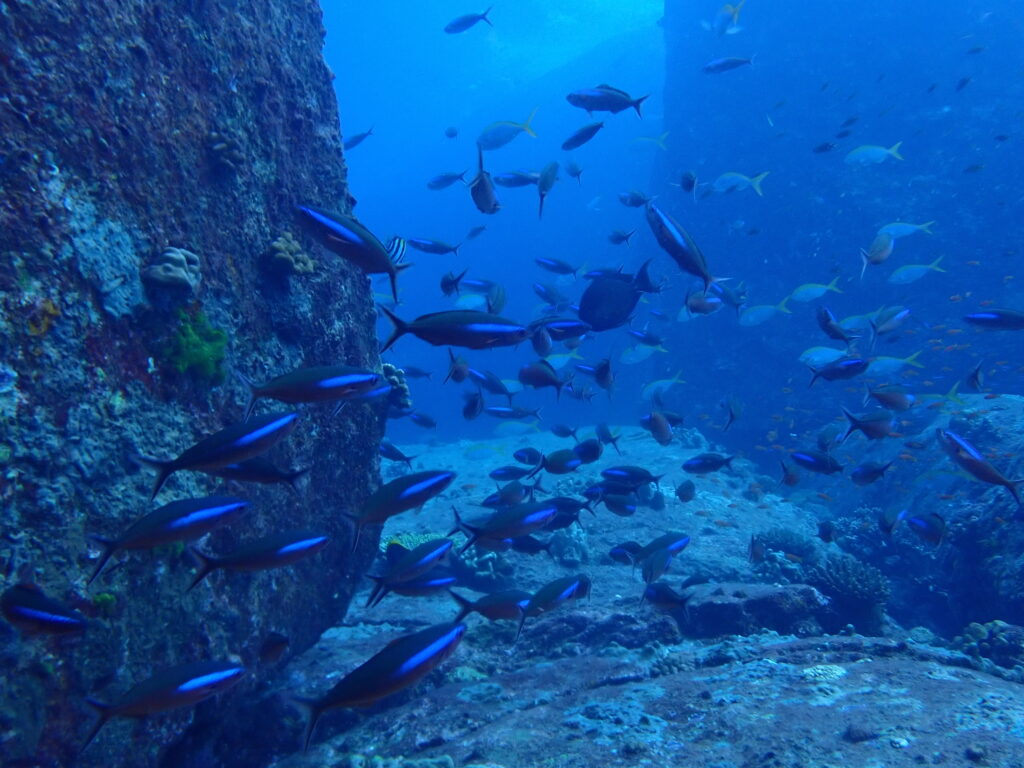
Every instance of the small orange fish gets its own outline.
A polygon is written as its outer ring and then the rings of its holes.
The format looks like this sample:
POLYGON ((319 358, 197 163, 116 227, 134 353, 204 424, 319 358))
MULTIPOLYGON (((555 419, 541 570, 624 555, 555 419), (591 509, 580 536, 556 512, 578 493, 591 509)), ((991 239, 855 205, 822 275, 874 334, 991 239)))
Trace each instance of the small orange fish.
POLYGON ((785 558, 790 561, 796 563, 803 563, 803 558, 795 554, 791 553, 785 553, 785 558))
POLYGON ((989 393, 984 396, 984 399, 989 400, 996 399, 1000 397, 1000 394, 996 393, 989 393))
POLYGON ((981 262, 976 260, 972 260, 965 263, 970 266, 980 266, 981 262))
POLYGON ((949 297, 949 301, 952 302, 959 302, 963 300, 963 296, 959 295, 960 294, 956 294, 949 297))
POLYGON ((829 502, 833 501, 832 497, 822 492, 820 492, 816 494, 819 498, 827 502, 829 502))

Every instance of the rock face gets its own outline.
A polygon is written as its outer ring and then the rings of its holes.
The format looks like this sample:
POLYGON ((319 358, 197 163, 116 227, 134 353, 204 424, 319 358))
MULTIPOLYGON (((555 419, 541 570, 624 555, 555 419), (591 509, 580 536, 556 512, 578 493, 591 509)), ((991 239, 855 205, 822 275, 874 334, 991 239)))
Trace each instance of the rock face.
POLYGON ((821 630, 818 617, 827 604, 826 598, 811 586, 799 584, 779 585, 728 583, 695 585, 686 590, 685 628, 689 635, 699 637, 714 637, 733 634, 744 635, 768 628, 781 633, 806 636, 820 634, 821 630))
MULTIPOLYGON (((375 543, 370 536, 353 556, 341 513, 360 504, 376 480, 376 446, 383 424, 377 407, 359 405, 331 418, 329 406, 310 408, 289 440, 269 455, 278 467, 310 469, 298 495, 281 486, 242 486, 183 471, 170 479, 158 502, 219 492, 241 496, 254 503, 245 520, 211 536, 202 548, 215 553, 281 529, 305 527, 329 533, 334 542, 314 559, 278 572, 216 575, 186 595, 190 565, 179 548, 118 554, 90 589, 84 585, 98 554, 88 535, 114 536, 149 507, 151 476, 126 458, 134 452, 166 459, 243 415, 249 392, 227 373, 234 368, 258 380, 304 365, 341 364, 379 368, 367 280, 348 265, 320 250, 299 230, 292 209, 300 201, 346 212, 351 209, 330 74, 321 57, 323 31, 317 2, 182 0, 176 2, 44 0, 0 3, 0 298, 2 330, 0 473, 0 590, 27 579, 94 619, 84 636, 57 641, 21 637, 0 624, 0 728, 3 758, 47 765, 69 764, 92 720, 84 695, 113 699, 163 667, 194 660, 238 657, 255 669, 256 649, 271 630, 290 638, 290 653, 301 651, 342 614, 375 543), (170 247, 196 255, 183 261, 185 286, 142 278, 170 247), (288 233, 309 254, 304 271, 275 269, 273 245, 288 233)), ((189 725, 188 747, 209 765, 245 763, 262 748, 259 734, 239 740, 248 693, 264 683, 255 672, 229 694, 201 707, 140 723, 111 722, 76 765, 154 765, 189 725)))

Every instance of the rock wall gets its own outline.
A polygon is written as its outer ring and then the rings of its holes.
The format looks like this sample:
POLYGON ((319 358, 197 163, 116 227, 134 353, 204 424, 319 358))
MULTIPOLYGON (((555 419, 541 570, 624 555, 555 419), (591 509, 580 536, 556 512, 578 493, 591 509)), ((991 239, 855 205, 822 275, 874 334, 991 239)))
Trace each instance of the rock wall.
MULTIPOLYGON (((170 459, 201 437, 241 418, 249 395, 231 370, 259 379, 305 365, 336 363, 379 367, 368 281, 347 264, 314 246, 298 227, 293 211, 299 201, 344 211, 351 209, 331 75, 323 61, 321 12, 316 0, 104 0, 0 0, 0 422, 0 590, 27 579, 93 619, 84 636, 59 640, 21 637, 0 621, 0 755, 44 766, 70 763, 93 718, 83 696, 114 697, 163 667, 196 659, 238 657, 255 668, 256 649, 271 630, 290 638, 289 655, 309 647, 324 628, 340 617, 376 543, 366 536, 358 553, 349 554, 348 528, 340 514, 357 506, 375 483, 382 414, 370 405, 353 406, 332 418, 329 406, 308 409, 292 437, 271 455, 277 465, 311 469, 296 495, 284 486, 240 486, 184 471, 171 478, 159 501, 226 491, 254 502, 246 519, 212 535, 203 548, 216 553, 270 532, 305 526, 331 533, 334 542, 314 559, 275 573, 217 575, 186 595, 191 566, 180 548, 119 554, 89 589, 85 583, 99 555, 88 535, 114 536, 150 507, 152 476, 129 461, 133 452, 170 459)), ((266 671, 253 671, 247 682, 211 704, 139 723, 111 722, 76 765, 157 765, 164 749, 189 727, 205 766, 233 762, 260 746, 250 734, 245 754, 237 741, 238 710, 254 687, 267 685, 266 671)))

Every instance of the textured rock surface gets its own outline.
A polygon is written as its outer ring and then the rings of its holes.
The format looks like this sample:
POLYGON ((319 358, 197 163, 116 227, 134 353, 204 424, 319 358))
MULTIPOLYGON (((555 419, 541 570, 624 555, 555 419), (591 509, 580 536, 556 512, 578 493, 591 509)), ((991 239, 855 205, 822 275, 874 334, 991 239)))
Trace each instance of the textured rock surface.
POLYGON ((696 585, 686 590, 685 630, 687 634, 699 637, 713 637, 731 634, 748 634, 763 629, 806 636, 820 634, 821 630, 817 618, 827 603, 826 598, 813 587, 799 584, 779 585, 726 583, 696 585))
MULTIPOLYGON (((346 526, 339 513, 360 503, 374 479, 381 416, 368 406, 353 407, 330 419, 328 407, 310 409, 289 441, 271 456, 282 467, 312 468, 298 497, 282 487, 240 487, 186 472, 172 477, 160 500, 227 490, 255 502, 248 518, 204 543, 213 552, 285 527, 311 527, 331 533, 335 542, 313 560, 281 572, 218 575, 186 596, 189 566, 178 549, 120 555, 88 591, 84 583, 96 560, 88 534, 114 535, 145 510, 152 476, 126 460, 131 451, 167 458, 241 416, 249 394, 230 375, 218 386, 216 372, 236 368, 258 379, 305 364, 379 365, 366 279, 301 236, 301 247, 315 256, 316 270, 288 277, 261 269, 273 242, 287 231, 298 232, 292 209, 301 200, 344 211, 350 208, 330 74, 321 57, 323 31, 317 2, 178 0, 171 2, 0 1, 0 290, 2 357, 0 475, 0 590, 19 579, 32 579, 53 596, 80 605, 95 621, 84 637, 57 642, 18 638, 5 623, 0 631, 0 752, 6 757, 63 765, 75 753, 92 719, 83 696, 114 697, 162 667, 194 659, 238 656, 251 665, 262 638, 271 630, 288 635, 293 653, 309 646, 346 609, 353 583, 375 543, 368 537, 356 557, 348 553, 346 526), (183 308, 144 288, 140 273, 170 245, 200 254, 203 278, 183 308), (227 342, 224 361, 210 361, 208 377, 177 371, 167 349, 175 331, 201 313, 227 342)), ((151 766, 194 719, 187 745, 207 765, 250 764, 263 739, 244 712, 260 674, 254 674, 229 695, 196 709, 136 723, 113 721, 77 764, 151 766)), ((171 750, 165 762, 182 764, 171 750)))

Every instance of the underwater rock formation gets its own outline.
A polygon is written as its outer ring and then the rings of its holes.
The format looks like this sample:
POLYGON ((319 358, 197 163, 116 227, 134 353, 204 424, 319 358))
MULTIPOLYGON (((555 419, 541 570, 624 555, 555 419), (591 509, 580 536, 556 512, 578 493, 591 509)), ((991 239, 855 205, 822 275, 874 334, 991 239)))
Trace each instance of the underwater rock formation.
POLYGON ((55 642, 17 635, 6 623, 0 625, 0 727, 4 763, 148 766, 182 764, 182 754, 202 754, 203 764, 257 765, 270 735, 247 712, 254 690, 266 685, 266 672, 250 673, 235 689, 199 707, 140 721, 112 721, 80 757, 74 758, 94 717, 84 698, 115 698, 162 668, 203 659, 238 658, 254 671, 260 643, 273 631, 289 638, 288 655, 302 652, 341 614, 377 543, 371 535, 350 555, 348 526, 338 511, 357 508, 377 480, 376 445, 382 430, 381 404, 354 404, 332 418, 328 408, 308 408, 292 436, 269 456, 277 467, 310 469, 300 497, 281 487, 243 484, 185 472, 172 477, 159 501, 226 493, 252 502, 246 518, 212 534, 204 549, 220 553, 288 526, 320 529, 333 540, 315 559, 279 571, 212 578, 186 595, 191 565, 179 546, 124 554, 87 589, 85 582, 99 554, 89 535, 115 536, 147 510, 152 476, 126 459, 133 452, 166 458, 242 417, 249 393, 228 371, 276 375, 301 366, 345 364, 380 369, 367 281, 356 269, 300 240, 319 266, 284 294, 268 295, 257 258, 281 232, 295 230, 294 205, 304 202, 350 212, 332 77, 320 56, 324 31, 317 3, 140 2, 64 0, 6 5, 0 16, 0 39, 17 42, 2 51, 0 124, 2 348, 0 526, 7 534, 0 546, 0 591, 20 580, 34 581, 51 597, 72 604, 91 620, 84 634, 55 642), (185 243, 202 257, 202 302, 188 289, 184 307, 166 307, 142 289, 175 282, 196 288, 199 264, 179 250, 148 263, 166 243, 185 243))
POLYGON ((188 295, 194 294, 202 278, 201 263, 198 255, 188 250, 174 247, 168 247, 148 266, 142 271, 141 275, 144 282, 158 285, 166 288, 183 290, 188 295))

